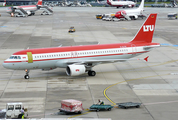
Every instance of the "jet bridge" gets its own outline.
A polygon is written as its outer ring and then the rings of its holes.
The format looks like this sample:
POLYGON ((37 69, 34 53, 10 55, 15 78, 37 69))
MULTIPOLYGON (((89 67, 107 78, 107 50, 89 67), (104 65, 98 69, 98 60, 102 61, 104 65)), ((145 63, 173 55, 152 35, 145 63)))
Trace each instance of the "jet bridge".
POLYGON ((43 15, 49 15, 53 14, 53 11, 49 8, 46 6, 42 6, 40 9, 44 11, 40 14, 43 15))

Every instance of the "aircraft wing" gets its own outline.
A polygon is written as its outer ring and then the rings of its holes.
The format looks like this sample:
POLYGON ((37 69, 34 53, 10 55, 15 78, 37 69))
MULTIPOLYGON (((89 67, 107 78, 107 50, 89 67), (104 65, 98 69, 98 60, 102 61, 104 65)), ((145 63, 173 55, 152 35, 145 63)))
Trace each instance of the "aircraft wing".
POLYGON ((90 64, 94 65, 106 63, 122 62, 129 60, 143 60, 148 61, 148 56, 145 58, 138 58, 124 59, 112 59, 98 60, 82 60, 84 61, 78 60, 79 61, 75 60, 70 60, 65 63, 69 64, 87 64, 85 65, 90 64))

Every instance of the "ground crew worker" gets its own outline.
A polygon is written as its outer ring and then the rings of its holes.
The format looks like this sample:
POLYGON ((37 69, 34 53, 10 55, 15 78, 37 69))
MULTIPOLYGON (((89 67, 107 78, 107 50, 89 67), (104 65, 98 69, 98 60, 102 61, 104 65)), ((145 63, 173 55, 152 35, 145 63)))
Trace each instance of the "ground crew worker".
POLYGON ((99 99, 98 98, 98 103, 96 104, 103 105, 104 105, 104 101, 103 101, 99 99))
POLYGON ((24 118, 24 109, 23 107, 21 111, 22 117, 23 120, 24 118))

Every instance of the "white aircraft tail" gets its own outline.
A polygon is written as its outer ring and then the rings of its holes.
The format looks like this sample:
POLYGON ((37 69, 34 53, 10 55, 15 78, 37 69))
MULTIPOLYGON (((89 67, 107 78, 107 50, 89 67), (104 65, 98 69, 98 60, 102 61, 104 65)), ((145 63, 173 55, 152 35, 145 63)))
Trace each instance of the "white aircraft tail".
POLYGON ((3 6, 6 6, 6 0, 4 0, 3 6))
POLYGON ((144 0, 142 0, 138 9, 143 10, 144 10, 144 0))

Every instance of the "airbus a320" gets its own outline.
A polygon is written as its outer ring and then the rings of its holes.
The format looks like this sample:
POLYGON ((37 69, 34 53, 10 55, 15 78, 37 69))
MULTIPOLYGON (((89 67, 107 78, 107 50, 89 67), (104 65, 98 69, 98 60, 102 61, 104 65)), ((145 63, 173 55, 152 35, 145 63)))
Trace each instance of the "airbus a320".
MULTIPOLYGON (((66 68, 66 71, 67 75, 72 76, 76 76, 84 74, 87 72, 89 76, 95 76, 96 72, 92 70, 93 67, 99 64, 111 63, 116 62, 122 62, 139 55, 145 53, 149 52, 152 49, 161 45, 158 43, 153 43, 152 40, 153 35, 155 27, 155 25, 157 14, 150 14, 149 16, 140 29, 136 35, 131 41, 127 43, 107 44, 91 45, 81 46, 59 47, 44 48, 34 49, 29 49, 23 50, 16 52, 9 57, 11 58, 6 59, 3 64, 4 67, 9 69, 18 70, 24 70, 26 71, 26 75, 24 77, 25 79, 29 79, 29 70, 36 69, 51 70, 59 67, 62 68, 66 68)), ((147 60, 147 58, 144 59, 147 60)))

